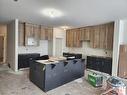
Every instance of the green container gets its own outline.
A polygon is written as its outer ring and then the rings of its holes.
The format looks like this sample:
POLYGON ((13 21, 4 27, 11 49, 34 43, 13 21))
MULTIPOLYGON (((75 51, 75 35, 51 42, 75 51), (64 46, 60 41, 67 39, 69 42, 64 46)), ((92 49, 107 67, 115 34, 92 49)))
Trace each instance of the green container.
POLYGON ((103 81, 103 77, 100 75, 94 73, 90 73, 89 75, 88 73, 88 79, 89 83, 95 87, 99 87, 102 86, 103 81))

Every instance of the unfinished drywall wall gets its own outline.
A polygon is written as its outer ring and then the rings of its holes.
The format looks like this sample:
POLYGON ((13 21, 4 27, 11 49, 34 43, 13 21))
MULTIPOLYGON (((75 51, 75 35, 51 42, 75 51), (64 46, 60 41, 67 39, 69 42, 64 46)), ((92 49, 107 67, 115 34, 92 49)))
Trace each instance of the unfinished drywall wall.
POLYGON ((18 52, 19 54, 28 53, 40 53, 40 55, 47 55, 48 53, 48 41, 46 40, 41 40, 39 46, 19 46, 18 48, 18 52))
POLYGON ((12 21, 7 25, 7 63, 11 65, 9 66, 15 71, 17 71, 18 63, 18 39, 17 41, 18 37, 18 20, 17 19, 12 21))

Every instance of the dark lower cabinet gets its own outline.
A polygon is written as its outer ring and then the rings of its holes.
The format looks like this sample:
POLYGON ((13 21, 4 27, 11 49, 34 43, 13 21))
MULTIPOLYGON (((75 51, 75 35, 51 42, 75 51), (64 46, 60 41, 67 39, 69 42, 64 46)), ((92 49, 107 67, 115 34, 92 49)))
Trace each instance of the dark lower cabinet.
POLYGON ((30 65, 29 61, 31 60, 29 59, 34 59, 40 56, 40 54, 36 53, 33 53, 29 54, 19 54, 18 57, 18 69, 25 68, 29 67, 30 65))
POLYGON ((107 58, 109 57, 106 58, 102 57, 88 56, 87 57, 87 63, 86 67, 89 69, 90 69, 102 72, 106 73, 111 75, 112 73, 112 58, 107 58))
POLYGON ((39 63, 35 61, 34 60, 30 62, 30 76, 29 76, 31 81, 41 89, 45 92, 60 86, 64 84, 74 80, 78 78, 80 78, 84 76, 85 62, 85 60, 80 59, 76 59, 74 60, 60 61, 59 63, 51 64, 45 64, 39 63))

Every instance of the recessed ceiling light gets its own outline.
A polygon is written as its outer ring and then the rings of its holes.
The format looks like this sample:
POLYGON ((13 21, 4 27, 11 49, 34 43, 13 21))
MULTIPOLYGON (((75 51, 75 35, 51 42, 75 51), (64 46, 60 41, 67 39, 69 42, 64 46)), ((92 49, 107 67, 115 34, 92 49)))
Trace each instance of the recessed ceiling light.
POLYGON ((56 9, 51 8, 47 8, 47 9, 42 10, 42 14, 49 17, 54 18, 63 16, 63 13, 60 11, 56 9))

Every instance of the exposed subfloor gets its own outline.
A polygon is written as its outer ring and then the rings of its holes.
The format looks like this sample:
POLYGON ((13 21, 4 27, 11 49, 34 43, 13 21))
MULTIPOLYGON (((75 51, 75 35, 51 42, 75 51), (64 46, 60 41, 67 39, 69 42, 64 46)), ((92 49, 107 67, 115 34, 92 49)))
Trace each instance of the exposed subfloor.
POLYGON ((82 78, 83 81, 78 81, 80 82, 74 81, 69 83, 52 90, 46 93, 41 90, 31 82, 29 80, 29 70, 20 71, 16 73, 10 70, 2 70, 4 71, 0 71, 0 95, 101 95, 99 94, 103 92, 103 90, 100 86, 100 88, 95 88, 88 83, 85 79, 86 78, 82 78))

